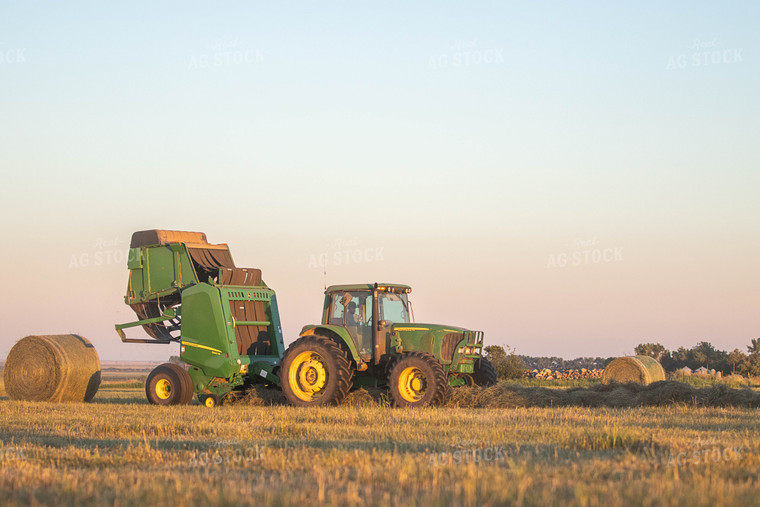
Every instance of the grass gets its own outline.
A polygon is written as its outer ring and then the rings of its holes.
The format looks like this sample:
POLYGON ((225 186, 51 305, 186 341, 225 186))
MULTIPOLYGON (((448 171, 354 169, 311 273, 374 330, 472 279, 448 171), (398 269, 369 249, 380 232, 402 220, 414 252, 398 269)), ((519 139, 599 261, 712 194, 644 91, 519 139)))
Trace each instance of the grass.
POLYGON ((717 385, 725 385, 732 388, 745 387, 756 389, 760 388, 760 377, 752 377, 748 378, 739 376, 728 376, 721 378, 704 375, 687 375, 669 374, 668 378, 688 384, 695 387, 709 387, 717 385))
POLYGON ((99 389, 121 389, 126 388, 139 389, 143 389, 145 385, 145 381, 134 380, 136 381, 128 381, 124 382, 118 381, 103 381, 101 384, 99 389))
POLYGON ((307 505, 319 502, 331 505, 551 505, 753 505, 757 499, 760 446, 756 408, 704 408, 681 405, 641 408, 596 408, 578 407, 486 409, 446 408, 402 411, 371 403, 307 410, 286 406, 239 405, 209 409, 196 404, 183 407, 157 407, 147 404, 142 388, 110 385, 90 404, 60 404, 0 401, 0 432, 4 456, 0 464, 0 504, 119 505, 231 505, 242 504, 307 505), (475 456, 490 456, 495 459, 475 463, 475 456))

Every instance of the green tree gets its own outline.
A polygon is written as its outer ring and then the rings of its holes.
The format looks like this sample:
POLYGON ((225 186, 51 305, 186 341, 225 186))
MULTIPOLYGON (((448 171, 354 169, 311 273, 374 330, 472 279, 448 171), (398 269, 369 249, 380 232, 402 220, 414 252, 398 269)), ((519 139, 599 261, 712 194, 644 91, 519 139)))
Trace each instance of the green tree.
POLYGON ((660 361, 666 354, 669 355, 669 351, 662 345, 658 343, 645 343, 637 345, 634 350, 637 355, 644 355, 652 357, 660 361))
POLYGON ((714 347, 708 342, 702 341, 697 344, 692 350, 692 357, 700 366, 704 366, 709 369, 711 361, 715 352, 714 347))
POLYGON ((724 351, 716 349, 711 343, 703 341, 700 342, 692 349, 694 358, 701 365, 703 365, 709 369, 714 369, 728 374, 729 370, 728 354, 724 351))
POLYGON ((634 352, 638 355, 644 355, 652 357, 661 363, 664 369, 669 370, 675 369, 674 366, 674 362, 671 356, 671 352, 661 344, 657 343, 643 343, 635 347, 634 352))
POLYGON ((728 354, 728 362, 731 367, 731 372, 734 373, 744 374, 747 373, 749 367, 748 360, 748 356, 741 351, 737 348, 728 354))
POLYGON ((749 353, 747 360, 747 374, 754 376, 760 376, 760 338, 756 338, 751 340, 750 344, 747 348, 749 353))
POLYGON ((749 354, 747 361, 747 374, 753 376, 760 376, 760 353, 749 354))
POLYGON ((678 349, 672 352, 673 365, 674 369, 679 369, 685 366, 694 369, 694 363, 691 351, 683 347, 679 347, 678 349))
POLYGON ((506 350, 502 346, 498 345, 489 345, 484 348, 485 357, 491 361, 491 363, 495 365, 506 360, 507 356, 506 350))
POLYGON ((521 359, 515 354, 514 350, 508 347, 507 348, 497 345, 493 345, 484 347, 485 357, 491 361, 499 379, 509 379, 522 378, 525 373, 525 365, 521 359))

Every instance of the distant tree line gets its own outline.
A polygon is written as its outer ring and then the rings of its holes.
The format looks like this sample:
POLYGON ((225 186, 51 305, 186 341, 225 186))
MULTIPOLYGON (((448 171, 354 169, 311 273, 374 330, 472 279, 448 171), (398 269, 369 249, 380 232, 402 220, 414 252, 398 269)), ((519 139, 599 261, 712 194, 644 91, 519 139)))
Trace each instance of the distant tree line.
MULTIPOLYGON (((722 372, 724 375, 733 374, 760 376, 760 337, 751 341, 746 354, 739 349, 728 352, 716 349, 710 342, 702 341, 689 349, 682 347, 672 351, 658 343, 642 343, 635 347, 634 352, 638 355, 646 355, 656 358, 668 372, 685 367, 695 370, 702 366, 722 372)), ((554 356, 548 357, 539 357, 518 355, 509 347, 493 345, 484 348, 485 356, 492 362, 499 378, 504 379, 519 378, 523 376, 526 370, 540 370, 547 369, 563 371, 585 369, 589 370, 605 368, 615 357, 581 357, 569 360, 554 356)))
POLYGON ((760 337, 751 340, 746 353, 737 348, 730 352, 718 350, 710 342, 702 341, 690 349, 681 347, 672 352, 659 343, 643 343, 636 346, 634 350, 637 355, 648 355, 660 361, 664 369, 671 371, 687 367, 693 370, 702 367, 719 371, 725 374, 733 374, 760 376, 760 337))
POLYGON ((519 358, 525 365, 528 370, 538 369, 539 370, 547 369, 563 371, 570 370, 579 370, 584 368, 588 370, 597 369, 602 369, 615 358, 613 357, 606 358, 598 357, 581 357, 573 359, 565 359, 558 357, 542 357, 524 356, 520 355, 519 358))
POLYGON ((537 357, 517 355, 512 348, 498 345, 492 345, 484 348, 485 357, 491 361, 500 379, 512 379, 524 377, 526 371, 547 369, 563 371, 572 370, 580 370, 584 368, 588 370, 603 369, 614 357, 607 358, 597 357, 585 357, 568 360, 558 357, 537 357))

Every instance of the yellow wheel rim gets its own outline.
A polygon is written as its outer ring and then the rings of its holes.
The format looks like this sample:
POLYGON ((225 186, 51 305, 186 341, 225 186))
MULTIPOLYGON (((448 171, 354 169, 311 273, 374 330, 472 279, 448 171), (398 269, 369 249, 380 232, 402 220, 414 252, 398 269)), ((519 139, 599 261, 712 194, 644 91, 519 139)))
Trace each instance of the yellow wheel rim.
POLYGON ((171 383, 166 379, 159 379, 155 386, 155 390, 156 394, 160 399, 164 400, 168 399, 172 391, 171 387, 171 383))
POLYGON ((427 388, 427 381, 425 376, 420 369, 413 367, 408 367, 401 372, 398 383, 398 390, 404 400, 410 402, 418 402, 424 398, 427 388))
POLYGON ((306 401, 313 401, 322 395, 328 380, 328 375, 324 359, 317 353, 310 351, 306 351, 298 355, 291 364, 288 373, 288 377, 289 385, 295 395, 300 399, 306 401))
POLYGON ((205 406, 210 408, 215 406, 215 401, 213 397, 209 396, 205 399, 205 406))

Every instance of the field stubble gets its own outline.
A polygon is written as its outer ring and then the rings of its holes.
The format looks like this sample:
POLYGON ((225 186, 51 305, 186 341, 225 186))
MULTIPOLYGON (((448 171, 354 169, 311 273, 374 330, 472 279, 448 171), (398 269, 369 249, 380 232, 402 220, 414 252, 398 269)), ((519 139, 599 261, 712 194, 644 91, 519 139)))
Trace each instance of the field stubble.
POLYGON ((103 388, 92 404, 62 404, 1 401, 0 422, 4 453, 0 469, 0 504, 54 503, 59 504, 182 504, 223 505, 261 503, 288 505, 321 502, 328 504, 483 505, 515 504, 542 505, 559 502, 580 505, 620 505, 625 504, 690 505, 753 504, 758 496, 759 442, 756 410, 743 408, 703 408, 683 405, 643 408, 597 408, 577 407, 486 409, 449 408, 400 411, 373 403, 308 410, 285 406, 258 406, 246 404, 210 409, 200 406, 155 407, 148 405, 140 388, 103 388), (20 450, 11 460, 10 449, 20 450))

